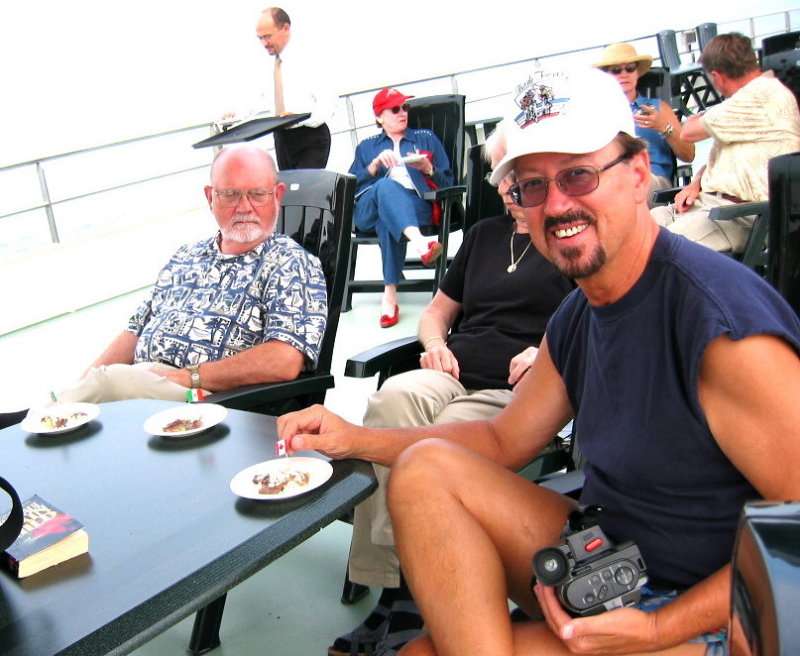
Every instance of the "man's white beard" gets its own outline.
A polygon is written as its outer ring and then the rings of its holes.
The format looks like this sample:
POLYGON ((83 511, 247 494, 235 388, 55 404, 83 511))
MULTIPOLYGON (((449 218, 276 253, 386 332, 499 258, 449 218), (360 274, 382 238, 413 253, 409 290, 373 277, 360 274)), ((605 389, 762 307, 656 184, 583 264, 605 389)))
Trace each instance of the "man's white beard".
POLYGON ((265 240, 269 234, 259 223, 248 220, 240 221, 235 220, 229 227, 222 231, 223 239, 236 243, 248 243, 259 242, 265 240))

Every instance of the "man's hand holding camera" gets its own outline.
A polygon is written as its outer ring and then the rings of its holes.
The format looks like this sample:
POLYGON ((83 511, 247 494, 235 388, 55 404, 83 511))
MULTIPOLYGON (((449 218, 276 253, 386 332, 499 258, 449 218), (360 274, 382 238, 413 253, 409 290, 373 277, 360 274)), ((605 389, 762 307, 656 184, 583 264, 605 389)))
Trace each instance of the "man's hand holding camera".
POLYGON ((537 582, 534 591, 549 629, 562 640, 573 653, 580 654, 620 654, 651 651, 656 646, 661 645, 658 636, 657 613, 642 611, 627 607, 617 609, 589 617, 573 618, 563 609, 556 596, 555 589, 537 582))

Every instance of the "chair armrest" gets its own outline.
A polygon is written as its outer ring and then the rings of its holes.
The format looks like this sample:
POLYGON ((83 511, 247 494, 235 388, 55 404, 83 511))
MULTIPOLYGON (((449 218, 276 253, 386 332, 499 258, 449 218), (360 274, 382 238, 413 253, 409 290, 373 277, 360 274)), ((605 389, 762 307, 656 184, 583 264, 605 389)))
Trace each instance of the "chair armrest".
POLYGON ((412 357, 418 356, 422 351, 422 347, 415 335, 388 342, 367 350, 349 358, 345 365, 345 376, 360 378, 368 378, 389 368, 393 365, 412 357))
POLYGON ((677 194, 682 188, 680 187, 676 187, 674 188, 663 189, 654 191, 651 196, 651 201, 654 203, 667 203, 672 202, 677 194))
POLYGON ((713 220, 730 220, 746 216, 755 215, 760 215, 768 211, 769 205, 768 201, 736 203, 729 205, 716 207, 712 208, 709 214, 709 218, 713 220))
POLYGON ((447 198, 460 196, 466 192, 466 186, 462 185, 458 185, 456 186, 446 187, 429 191, 423 195, 423 199, 430 201, 441 200, 447 198))
POLYGON ((323 392, 334 387, 334 379, 331 374, 323 375, 309 372, 303 373, 295 380, 242 386, 216 392, 205 398, 207 402, 219 404, 231 409, 247 410, 259 412, 263 412, 264 407, 295 398, 299 396, 323 392))
POLYGON ((546 476, 536 482, 541 486, 550 489, 564 495, 577 498, 584 485, 585 477, 583 472, 579 470, 575 470, 564 473, 558 473, 546 476))

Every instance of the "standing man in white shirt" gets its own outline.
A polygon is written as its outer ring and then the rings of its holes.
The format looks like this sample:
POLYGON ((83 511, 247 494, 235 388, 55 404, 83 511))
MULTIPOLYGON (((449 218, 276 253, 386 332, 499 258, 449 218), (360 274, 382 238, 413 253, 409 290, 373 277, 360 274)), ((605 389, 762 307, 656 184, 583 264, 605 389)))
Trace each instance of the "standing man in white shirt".
POLYGON ((276 116, 311 112, 311 117, 286 129, 278 129, 274 133, 277 161, 280 170, 304 168, 326 168, 332 138, 327 123, 332 118, 336 97, 326 89, 326 77, 318 59, 309 53, 305 61, 290 43, 292 35, 290 18, 284 10, 278 7, 269 7, 261 13, 256 28, 256 34, 262 45, 274 59, 274 107, 276 116))

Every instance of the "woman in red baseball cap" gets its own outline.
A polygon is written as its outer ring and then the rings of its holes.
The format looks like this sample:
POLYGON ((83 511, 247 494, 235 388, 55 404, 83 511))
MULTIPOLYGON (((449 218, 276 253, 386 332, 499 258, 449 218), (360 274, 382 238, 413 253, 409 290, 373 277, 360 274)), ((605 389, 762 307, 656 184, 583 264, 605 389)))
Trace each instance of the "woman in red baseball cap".
POLYGON ((393 88, 384 88, 373 98, 373 109, 381 132, 362 141, 356 148, 355 159, 349 170, 357 178, 356 201, 354 222, 357 229, 377 233, 381 250, 385 285, 382 303, 381 326, 386 328, 398 324, 397 284, 400 279, 408 245, 418 254, 425 265, 430 266, 442 253, 442 246, 438 241, 427 238, 420 232, 420 226, 431 225, 433 221, 433 204, 423 199, 424 193, 433 188, 453 185, 453 176, 448 158, 440 141, 431 130, 408 128, 408 99, 414 96, 408 96, 393 88))

